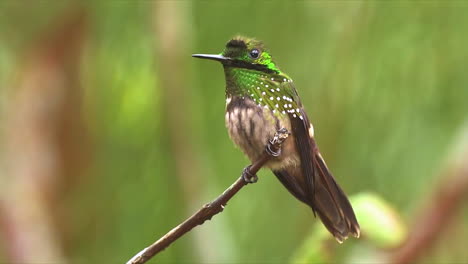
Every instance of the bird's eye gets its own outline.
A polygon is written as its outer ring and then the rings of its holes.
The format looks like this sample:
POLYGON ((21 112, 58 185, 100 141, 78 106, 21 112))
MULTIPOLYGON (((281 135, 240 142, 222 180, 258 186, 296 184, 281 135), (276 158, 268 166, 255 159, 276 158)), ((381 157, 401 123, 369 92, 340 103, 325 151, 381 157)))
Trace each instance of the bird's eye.
POLYGON ((253 59, 257 59, 259 57, 260 51, 257 49, 253 49, 250 51, 250 55, 253 59))

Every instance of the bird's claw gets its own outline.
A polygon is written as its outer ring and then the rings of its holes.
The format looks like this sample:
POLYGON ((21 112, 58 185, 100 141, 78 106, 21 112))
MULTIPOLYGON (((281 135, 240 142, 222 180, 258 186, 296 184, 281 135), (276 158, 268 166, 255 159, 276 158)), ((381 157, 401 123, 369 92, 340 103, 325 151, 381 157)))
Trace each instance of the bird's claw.
POLYGON ((273 138, 274 139, 269 140, 269 141, 266 147, 266 152, 270 155, 274 157, 277 157, 281 155, 281 144, 287 139, 290 134, 290 132, 285 128, 280 128, 275 134, 273 138))
POLYGON ((271 139, 271 142, 270 140, 266 147, 266 151, 269 155, 273 157, 277 157, 280 156, 281 152, 281 149, 277 149, 277 151, 274 150, 275 147, 273 146, 274 144, 271 139))
POLYGON ((256 174, 252 174, 250 171, 251 165, 245 167, 242 173, 242 177, 246 183, 256 183, 258 180, 258 176, 256 174))

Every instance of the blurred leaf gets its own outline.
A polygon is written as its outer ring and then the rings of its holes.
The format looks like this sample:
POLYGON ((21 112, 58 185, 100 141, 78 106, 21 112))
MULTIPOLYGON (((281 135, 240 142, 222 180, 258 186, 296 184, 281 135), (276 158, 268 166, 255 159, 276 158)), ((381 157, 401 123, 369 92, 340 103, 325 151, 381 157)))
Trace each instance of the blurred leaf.
POLYGON ((377 195, 372 193, 361 193, 352 197, 351 200, 357 217, 361 227, 361 235, 372 243, 379 247, 386 248, 391 248, 397 246, 405 239, 407 232, 406 227, 396 210, 387 202, 377 195))
POLYGON ((325 241, 327 241, 331 239, 329 232, 324 228, 321 222, 316 222, 312 230, 303 243, 293 255, 291 259, 291 263, 321 263, 326 262, 329 258, 325 245, 325 241))
MULTIPOLYGON (((379 196, 375 194, 364 192, 351 197, 352 204, 361 227, 361 239, 368 239, 374 245, 384 248, 389 248, 394 247, 400 244, 406 236, 406 227, 393 207, 379 196)), ((303 243, 293 255, 291 259, 291 263, 316 263, 331 262, 332 250, 334 248, 329 246, 329 242, 335 242, 333 238, 325 228, 318 220, 311 232, 303 243)), ((347 246, 350 243, 356 243, 356 239, 352 241, 345 242, 347 246)), ((376 259, 375 256, 369 259, 376 259)), ((371 254, 367 251, 366 255, 371 254)))

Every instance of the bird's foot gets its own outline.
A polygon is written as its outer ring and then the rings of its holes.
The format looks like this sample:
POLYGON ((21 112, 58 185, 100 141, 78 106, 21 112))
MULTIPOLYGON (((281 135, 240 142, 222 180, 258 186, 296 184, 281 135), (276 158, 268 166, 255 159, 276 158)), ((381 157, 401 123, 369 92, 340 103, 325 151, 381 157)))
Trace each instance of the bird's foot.
POLYGON ((256 174, 252 174, 250 171, 251 165, 245 167, 242 173, 242 177, 246 183, 256 183, 258 180, 258 176, 256 174))
POLYGON ((290 132, 285 128, 280 128, 275 134, 273 138, 274 139, 269 140, 269 141, 266 147, 266 152, 270 155, 274 157, 277 157, 281 155, 281 144, 287 139, 290 134, 290 132))

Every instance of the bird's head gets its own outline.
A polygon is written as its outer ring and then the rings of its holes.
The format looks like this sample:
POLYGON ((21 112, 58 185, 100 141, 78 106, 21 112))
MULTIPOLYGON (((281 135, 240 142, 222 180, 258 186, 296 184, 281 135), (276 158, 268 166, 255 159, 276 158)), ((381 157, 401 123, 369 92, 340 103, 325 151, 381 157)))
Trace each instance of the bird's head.
POLYGON ((215 60, 221 62, 226 67, 243 68, 260 71, 267 73, 279 73, 280 71, 274 63, 270 54, 265 48, 262 42, 252 38, 237 36, 227 42, 225 49, 221 54, 211 55, 213 54, 194 54, 193 57, 215 60))

